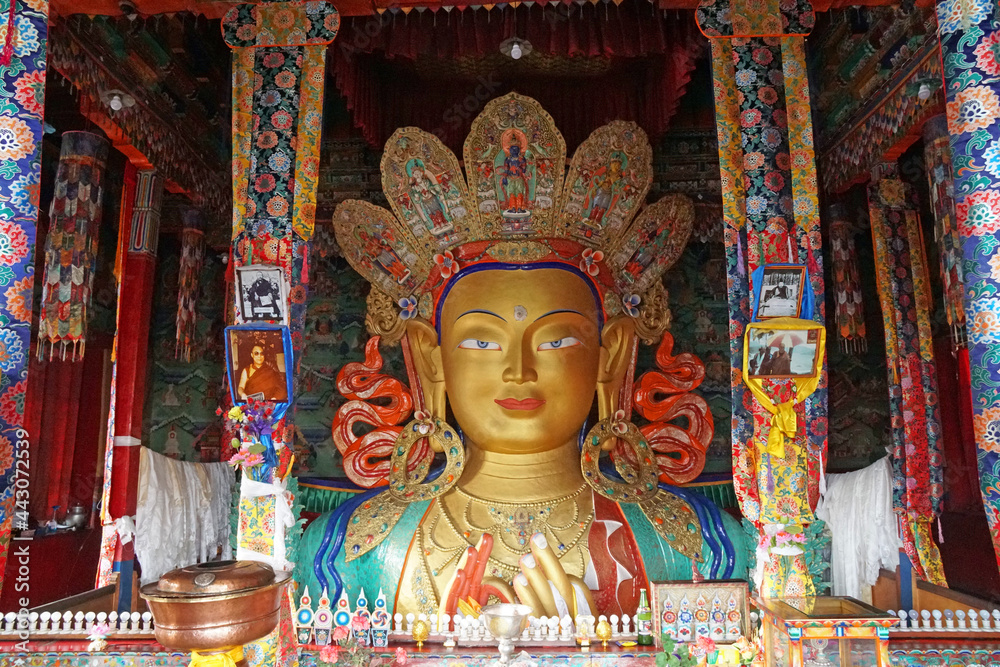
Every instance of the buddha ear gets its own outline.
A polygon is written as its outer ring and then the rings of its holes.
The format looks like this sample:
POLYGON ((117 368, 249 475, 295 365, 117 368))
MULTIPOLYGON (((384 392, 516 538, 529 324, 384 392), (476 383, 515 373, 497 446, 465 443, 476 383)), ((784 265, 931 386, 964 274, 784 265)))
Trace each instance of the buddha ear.
POLYGON ((440 345, 437 341, 437 333, 434 327, 424 319, 419 317, 407 321, 405 325, 407 338, 409 343, 416 371, 422 390, 425 408, 434 416, 444 420, 446 405, 445 385, 440 345))
POLYGON ((629 317, 620 315, 613 318, 606 324, 602 332, 602 342, 597 390, 599 414, 600 419, 610 418, 616 411, 620 391, 632 361, 634 347, 636 338, 634 321, 629 317))

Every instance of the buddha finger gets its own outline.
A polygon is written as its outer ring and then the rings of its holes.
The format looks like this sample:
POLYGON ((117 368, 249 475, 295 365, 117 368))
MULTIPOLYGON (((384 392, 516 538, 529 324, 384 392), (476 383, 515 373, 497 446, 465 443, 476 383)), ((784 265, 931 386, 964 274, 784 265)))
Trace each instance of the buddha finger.
POLYGON ((523 574, 526 578, 529 585, 536 595, 541 603, 546 616, 550 616, 555 615, 557 609, 554 597, 548 581, 543 574, 532 554, 529 553, 521 557, 519 564, 523 574))
POLYGON ((573 618, 578 614, 575 603, 575 597, 573 588, 568 577, 546 538, 542 533, 536 533, 531 537, 530 549, 536 560, 540 565, 546 577, 554 586, 558 592, 566 602, 570 614, 573 618))
POLYGON ((575 596, 578 614, 591 615, 596 615, 597 607, 596 603, 591 591, 584 581, 578 577, 570 575, 569 579, 575 591, 575 596))
MULTIPOLYGON (((469 579, 469 597, 478 600, 480 596, 480 589, 483 582, 489 557, 492 551, 493 539, 489 533, 484 533, 477 544, 476 550, 477 554, 477 558, 469 579)), ((472 563, 467 567, 472 567, 472 563)))
POLYGON ((546 615, 544 607, 523 573, 518 573, 513 580, 513 588, 518 600, 522 603, 532 608, 532 615, 538 618, 546 615))
POLYGON ((481 605, 485 605, 488 601, 490 595, 493 595, 505 603, 513 603, 516 599, 515 589, 498 577, 489 576, 483 578, 479 597, 477 600, 481 605))
POLYGON ((477 564, 480 558, 479 552, 473 546, 466 549, 464 556, 464 561, 461 566, 465 576, 459 585, 458 590, 458 599, 463 600, 468 600, 470 595, 473 584, 473 578, 477 568, 477 564))
POLYGON ((444 614, 454 615, 458 599, 466 599, 468 588, 468 578, 470 569, 470 561, 474 567, 477 551, 470 546, 462 556, 456 566, 456 573, 443 591, 438 611, 439 617, 444 614))
POLYGON ((444 609, 444 613, 454 616, 456 612, 458 603, 460 590, 464 587, 467 575, 465 569, 457 571, 452 581, 452 585, 447 595, 442 597, 442 602, 444 609))

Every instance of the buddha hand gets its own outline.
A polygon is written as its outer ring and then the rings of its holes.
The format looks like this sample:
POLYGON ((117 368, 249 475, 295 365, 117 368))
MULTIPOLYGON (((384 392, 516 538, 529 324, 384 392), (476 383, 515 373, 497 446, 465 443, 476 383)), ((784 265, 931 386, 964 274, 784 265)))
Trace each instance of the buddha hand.
POLYGON ((580 614, 588 614, 597 609, 591 592, 580 578, 567 575, 544 535, 537 532, 530 541, 530 552, 520 559, 521 573, 515 576, 513 586, 495 576, 484 576, 493 544, 493 537, 487 533, 483 535, 475 548, 469 547, 461 560, 442 600, 440 613, 455 616, 459 601, 486 604, 491 595, 503 602, 520 602, 532 607, 534 616, 562 617, 569 614, 573 619, 580 614))
POLYGON ((475 548, 469 547, 459 562, 454 576, 445 589, 439 614, 447 614, 454 616, 458 610, 459 601, 476 607, 486 604, 492 594, 502 602, 515 602, 515 594, 513 588, 501 579, 491 576, 484 576, 493 544, 493 539, 490 534, 484 533, 475 548))
POLYGON ((566 573, 544 535, 536 532, 530 540, 530 553, 522 557, 519 562, 521 573, 515 576, 513 583, 514 590, 520 602, 532 607, 536 617, 544 616, 561 618, 567 615, 573 618, 581 614, 591 614, 597 607, 590 590, 581 579, 566 573))

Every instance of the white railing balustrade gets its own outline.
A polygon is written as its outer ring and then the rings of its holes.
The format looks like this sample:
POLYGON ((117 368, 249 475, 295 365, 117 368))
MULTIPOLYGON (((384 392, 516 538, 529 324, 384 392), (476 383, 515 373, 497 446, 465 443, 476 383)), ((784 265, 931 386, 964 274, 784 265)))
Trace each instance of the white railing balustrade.
POLYGON ((956 634, 975 632, 1000 632, 1000 609, 991 610, 969 608, 968 611, 963 610, 939 609, 917 611, 913 610, 889 610, 888 613, 899 618, 899 625, 890 628, 890 633, 915 632, 955 633, 956 634))
POLYGON ((0 641, 18 637, 26 632, 29 639, 55 639, 72 636, 87 637, 95 625, 106 623, 111 627, 105 639, 120 639, 132 636, 138 638, 152 637, 153 631, 153 621, 151 612, 135 612, 119 614, 115 612, 53 612, 44 611, 27 613, 19 617, 15 612, 9 612, 0 618, 0 641))

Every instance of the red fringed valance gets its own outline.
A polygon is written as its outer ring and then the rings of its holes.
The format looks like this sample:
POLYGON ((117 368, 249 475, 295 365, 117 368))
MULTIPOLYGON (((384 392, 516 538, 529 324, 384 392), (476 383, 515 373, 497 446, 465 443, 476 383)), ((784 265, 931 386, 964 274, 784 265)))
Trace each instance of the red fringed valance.
POLYGON ((624 1, 621 5, 520 6, 516 9, 430 11, 346 20, 337 41, 331 47, 330 68, 358 128, 373 147, 380 148, 397 127, 414 126, 436 133, 458 156, 472 121, 488 100, 512 91, 535 97, 550 112, 565 138, 570 152, 599 125, 616 119, 636 121, 655 141, 666 129, 689 80, 696 58, 706 46, 690 12, 661 12, 648 3, 624 1), (517 62, 499 52, 502 41, 513 37, 530 42, 534 52, 517 62))

